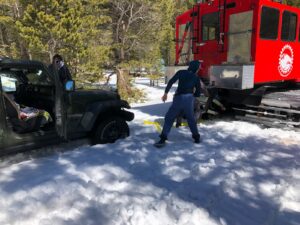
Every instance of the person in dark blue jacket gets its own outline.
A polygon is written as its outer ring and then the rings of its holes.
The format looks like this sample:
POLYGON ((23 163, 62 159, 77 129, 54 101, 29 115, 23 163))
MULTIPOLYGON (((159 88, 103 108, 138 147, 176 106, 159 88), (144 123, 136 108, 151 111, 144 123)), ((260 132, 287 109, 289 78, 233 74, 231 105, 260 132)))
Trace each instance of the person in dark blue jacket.
POLYGON ((191 61, 187 70, 181 70, 176 73, 169 81, 162 97, 162 101, 167 101, 168 93, 174 83, 178 80, 178 86, 173 99, 173 102, 166 115, 164 124, 162 132, 160 135, 160 140, 154 144, 157 147, 163 147, 167 139, 169 133, 177 116, 183 111, 185 116, 186 116, 189 127, 192 133, 192 136, 196 143, 200 143, 200 137, 196 121, 194 117, 194 101, 195 97, 200 97, 200 79, 197 73, 200 67, 200 61, 191 61))
POLYGON ((51 63, 48 68, 51 73, 53 73, 55 69, 58 72, 59 78, 63 86, 67 81, 72 80, 72 77, 70 72, 68 68, 65 64, 61 55, 57 54, 56 53, 53 57, 52 61, 52 65, 51 63))

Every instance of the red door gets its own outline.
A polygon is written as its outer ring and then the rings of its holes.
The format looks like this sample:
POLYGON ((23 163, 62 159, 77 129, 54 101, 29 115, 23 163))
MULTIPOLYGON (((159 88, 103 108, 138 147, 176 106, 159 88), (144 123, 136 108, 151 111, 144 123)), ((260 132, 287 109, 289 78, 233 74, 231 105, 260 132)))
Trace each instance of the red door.
POLYGON ((208 78, 208 71, 211 65, 221 64, 223 54, 220 51, 220 38, 220 12, 215 9, 206 8, 210 6, 203 6, 200 9, 200 30, 199 28, 200 35, 199 42, 196 43, 197 49, 197 54, 195 54, 195 60, 198 60, 202 61, 202 66, 200 72, 200 76, 208 78))
POLYGON ((192 50, 192 49, 193 27, 191 14, 193 10, 190 10, 176 18, 176 24, 176 65, 187 65, 189 61, 191 61, 193 57, 192 50))

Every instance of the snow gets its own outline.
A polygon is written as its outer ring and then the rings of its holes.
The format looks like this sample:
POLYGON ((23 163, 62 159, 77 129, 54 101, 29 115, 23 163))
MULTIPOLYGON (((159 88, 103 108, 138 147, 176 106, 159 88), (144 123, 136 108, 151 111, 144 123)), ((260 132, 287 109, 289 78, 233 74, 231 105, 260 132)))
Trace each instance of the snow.
POLYGON ((188 128, 172 129, 167 146, 162 149, 157 149, 152 146, 159 133, 154 125, 145 125, 145 120, 152 122, 161 122, 170 104, 172 94, 166 104, 160 101, 165 85, 161 84, 157 87, 149 87, 149 81, 144 78, 138 78, 135 85, 148 93, 148 102, 141 104, 134 104, 132 110, 137 118, 130 123, 131 137, 113 144, 92 146, 76 143, 73 147, 67 146, 67 150, 58 150, 45 154, 20 154, 4 160, 0 163, 0 224, 7 225, 122 225, 270 225, 300 225, 300 134, 292 130, 272 129, 263 128, 257 125, 238 121, 210 121, 199 125, 202 144, 193 144, 188 128))

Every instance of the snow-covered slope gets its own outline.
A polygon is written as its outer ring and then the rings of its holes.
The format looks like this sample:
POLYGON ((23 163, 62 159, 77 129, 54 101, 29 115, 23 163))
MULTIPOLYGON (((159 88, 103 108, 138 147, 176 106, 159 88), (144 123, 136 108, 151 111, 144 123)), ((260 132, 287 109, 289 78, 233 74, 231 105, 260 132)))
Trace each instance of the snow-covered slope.
POLYGON ((0 224, 41 225, 145 225, 206 225, 210 224, 245 225, 291 225, 300 224, 300 133, 275 129, 264 129, 249 123, 234 121, 213 121, 199 126, 203 142, 197 145, 193 143, 188 128, 184 127, 172 130, 166 148, 156 149, 152 145, 159 135, 154 125, 145 125, 145 121, 161 121, 170 103, 161 103, 159 99, 163 93, 164 85, 152 88, 147 86, 147 80, 138 79, 136 85, 146 89, 149 99, 147 103, 135 105, 132 110, 136 115, 136 119, 130 123, 131 137, 111 145, 80 146, 71 151, 55 153, 46 157, 26 158, 19 155, 17 163, 9 164, 2 162, 0 172, 0 224))

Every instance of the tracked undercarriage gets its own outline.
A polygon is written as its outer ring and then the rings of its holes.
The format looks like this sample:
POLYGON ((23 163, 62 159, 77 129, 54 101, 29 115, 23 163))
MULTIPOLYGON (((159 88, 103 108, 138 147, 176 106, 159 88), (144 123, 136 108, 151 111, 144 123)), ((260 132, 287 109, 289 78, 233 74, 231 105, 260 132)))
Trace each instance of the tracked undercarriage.
POLYGON ((242 106, 240 105, 234 106, 232 109, 234 110, 236 119, 239 119, 263 124, 269 127, 289 127, 297 129, 300 129, 300 89, 296 90, 284 91, 284 90, 268 93, 268 92, 263 96, 260 105, 255 105, 247 104, 242 106))

